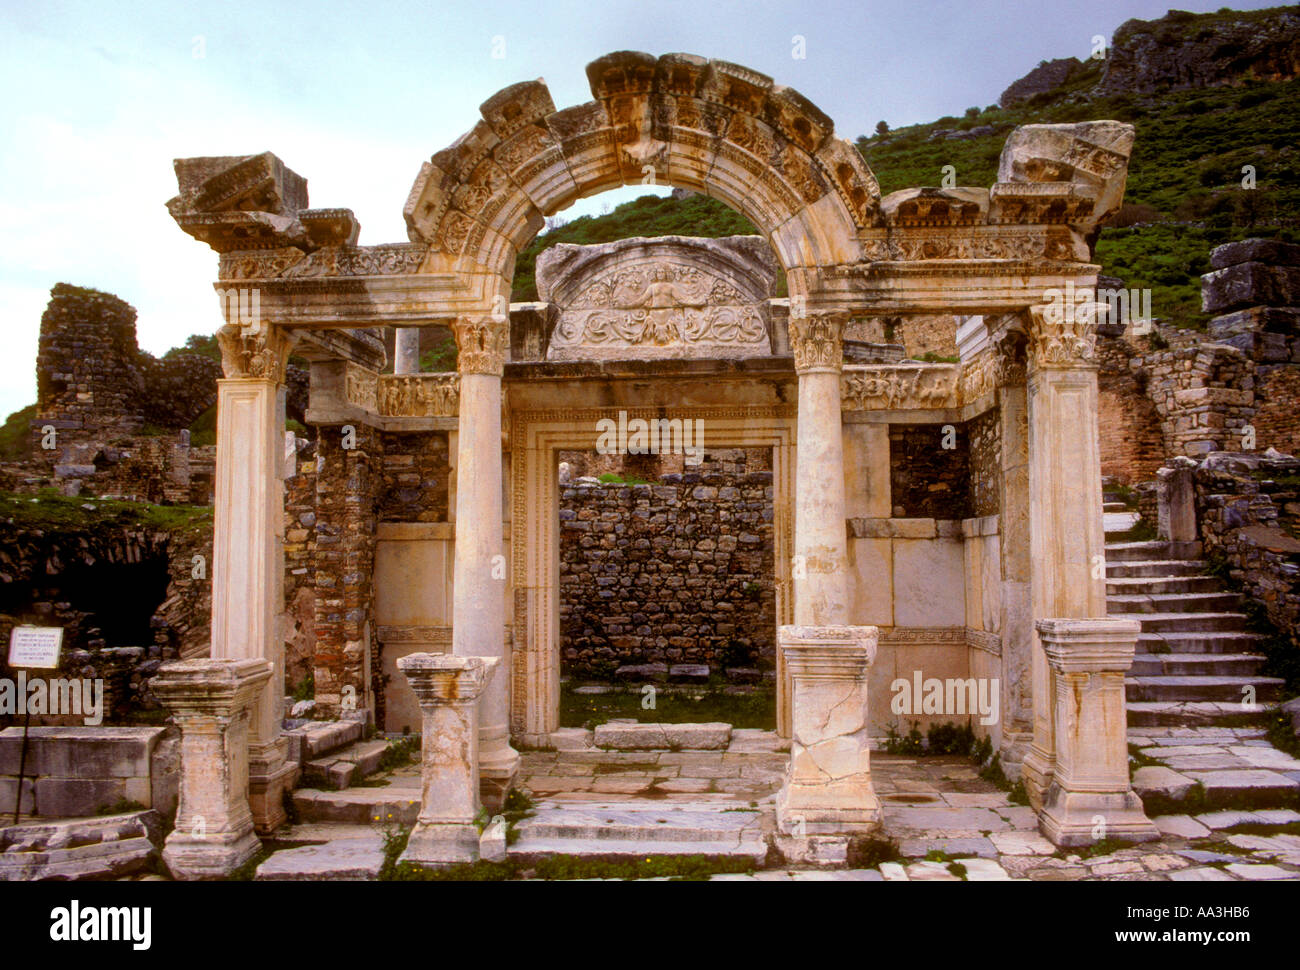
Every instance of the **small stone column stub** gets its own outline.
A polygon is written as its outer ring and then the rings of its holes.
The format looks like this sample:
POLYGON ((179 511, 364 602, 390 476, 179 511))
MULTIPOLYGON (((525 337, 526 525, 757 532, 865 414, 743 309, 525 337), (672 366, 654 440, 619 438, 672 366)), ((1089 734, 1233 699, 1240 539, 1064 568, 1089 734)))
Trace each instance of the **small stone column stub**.
MULTIPOLYGON (((1056 302, 1031 307, 1026 315, 1028 344, 1027 413, 1029 480, 1028 496, 1031 568, 1031 606, 1033 619, 1098 617, 1106 615, 1104 538, 1102 522, 1098 422, 1097 364, 1095 358, 1096 323, 1105 314, 1105 304, 1056 302)), ((1032 808, 1041 813, 1055 765, 1054 678, 1040 642, 1034 643, 1032 663, 1033 705, 1033 739, 1021 765, 1023 779, 1032 808)))
POLYGON ((285 369, 295 335, 263 319, 247 325, 226 324, 216 333, 226 378, 219 380, 212 578, 212 657, 219 659, 267 659, 273 664, 274 676, 264 683, 252 710, 249 741, 250 800, 256 829, 266 835, 285 821, 284 796, 296 782, 297 767, 288 760, 288 739, 283 736, 284 648, 278 621, 283 608, 283 550, 285 369))
MULTIPOLYGON (((452 653, 459 657, 491 657, 509 663, 505 641, 505 585, 507 580, 503 538, 502 405, 502 376, 509 335, 509 321, 504 315, 459 316, 452 327, 457 344, 460 387, 457 451, 456 530, 454 577, 452 653)), ((500 810, 518 774, 519 756, 509 743, 509 676, 492 679, 479 706, 479 773, 483 802, 492 813, 500 810)))
POLYGON ((1125 701, 1125 675, 1132 663, 1140 622, 1132 619, 1051 619, 1040 619, 1036 625, 1054 679, 1053 705, 1056 745, 1054 770, 1039 817, 1040 831, 1055 844, 1065 846, 1088 845, 1106 838, 1140 841, 1156 839, 1160 834, 1146 816, 1140 799, 1132 790, 1129 777, 1125 701))
POLYGON ((479 861, 480 834, 475 822, 482 808, 480 793, 479 706, 482 694, 492 679, 500 658, 468 657, 443 654, 415 653, 398 659, 397 664, 413 689, 422 712, 422 788, 420 816, 400 860, 435 867, 479 861))
POLYGON ((877 649, 878 629, 873 626, 780 626, 778 643, 793 685, 791 751, 786 781, 777 798, 777 824, 782 834, 798 836, 855 834, 872 831, 880 824, 880 807, 871 782, 869 756, 868 673, 877 649))
POLYGON ((272 678, 273 664, 261 659, 200 659, 163 664, 150 686, 181 729, 181 778, 176 826, 166 839, 162 857, 174 876, 182 880, 225 879, 260 850, 249 802, 249 749, 251 714, 258 696, 272 678))

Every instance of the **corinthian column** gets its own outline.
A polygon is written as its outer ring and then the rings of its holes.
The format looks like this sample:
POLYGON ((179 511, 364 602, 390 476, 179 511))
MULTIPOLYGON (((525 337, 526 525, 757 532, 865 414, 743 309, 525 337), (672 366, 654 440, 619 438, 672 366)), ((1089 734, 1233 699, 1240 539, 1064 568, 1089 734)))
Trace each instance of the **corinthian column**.
POLYGON ((284 646, 276 622, 283 607, 283 431, 285 420, 285 368, 293 340, 290 334, 265 321, 255 320, 240 327, 228 322, 217 334, 226 379, 219 380, 212 583, 211 658, 223 660, 269 660, 273 674, 258 685, 248 729, 249 797, 253 820, 258 832, 269 833, 285 820, 284 795, 295 782, 295 767, 287 762, 288 740, 282 734, 284 683, 284 646))
MULTIPOLYGON (((1074 304, 1058 302, 1030 307, 1027 405, 1031 579, 1031 603, 1034 620, 1106 617, 1104 541, 1102 524, 1098 419, 1097 365, 1094 356, 1095 326, 1103 305, 1092 303, 1074 304)), ((1023 777, 1032 806, 1040 812, 1055 769, 1057 743, 1053 705, 1057 690, 1040 637, 1036 635, 1032 661, 1033 703, 1033 739, 1023 763, 1023 777)))
POLYGON ((842 334, 849 315, 839 310, 790 317, 789 330, 798 378, 798 409, 793 583, 795 626, 841 625, 847 622, 846 529, 840 380, 842 368, 842 334))
POLYGON ((518 773, 519 755, 509 744, 509 664, 505 652, 504 584, 507 576, 503 545, 501 383, 508 338, 508 319, 504 316, 462 317, 453 324, 460 377, 458 438, 453 626, 453 656, 499 658, 504 669, 485 686, 479 706, 479 775, 483 802, 490 812, 499 810, 518 773))

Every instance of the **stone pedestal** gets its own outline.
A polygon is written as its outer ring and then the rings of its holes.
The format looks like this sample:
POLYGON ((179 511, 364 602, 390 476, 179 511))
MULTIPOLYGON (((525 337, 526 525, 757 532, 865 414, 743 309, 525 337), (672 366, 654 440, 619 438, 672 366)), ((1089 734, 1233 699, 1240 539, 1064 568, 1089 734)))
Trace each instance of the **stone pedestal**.
POLYGON ((422 711, 422 788, 420 816, 400 860, 434 867, 476 862, 479 858, 480 833, 474 822, 481 811, 479 765, 479 700, 499 662, 498 658, 465 657, 442 654, 416 653, 399 658, 396 663, 411 685, 422 711))
POLYGON ((1195 502, 1195 488, 1192 464, 1185 459, 1175 459, 1175 466, 1162 468, 1157 471, 1157 499, 1158 535, 1171 543, 1170 553, 1172 557, 1193 559, 1201 557, 1195 502))
POLYGON ((1136 619, 1042 619, 1036 624, 1055 686, 1052 708, 1056 738, 1055 769, 1043 800, 1038 827, 1056 845, 1071 846, 1091 844, 1106 838, 1142 841, 1159 838, 1156 828, 1145 816, 1140 798, 1131 790, 1128 765, 1124 677, 1132 662, 1140 624, 1136 619))
POLYGON ((180 796, 175 828, 166 840, 162 858, 176 878, 187 880, 227 878, 260 849, 249 804, 249 756, 250 716, 258 697, 272 677, 272 663, 258 659, 195 659, 163 665, 150 687, 171 712, 182 733, 180 796))
POLYGON ((792 718, 791 755, 787 779, 777 798, 778 829, 785 835, 836 835, 871 831, 880 825, 880 807, 872 786, 869 761, 868 672, 877 648, 877 627, 868 626, 780 626, 778 640, 792 684, 792 718))
MULTIPOLYGON (((502 665, 509 670, 505 644, 504 586, 507 580, 503 541, 501 381, 509 323, 504 317, 461 318, 455 324, 460 382, 457 458, 456 527, 452 653, 459 657, 487 657, 507 661, 502 665)), ((479 706, 479 774, 484 803, 491 812, 499 811, 518 774, 519 757, 509 740, 509 677, 505 674, 492 679, 479 706)))

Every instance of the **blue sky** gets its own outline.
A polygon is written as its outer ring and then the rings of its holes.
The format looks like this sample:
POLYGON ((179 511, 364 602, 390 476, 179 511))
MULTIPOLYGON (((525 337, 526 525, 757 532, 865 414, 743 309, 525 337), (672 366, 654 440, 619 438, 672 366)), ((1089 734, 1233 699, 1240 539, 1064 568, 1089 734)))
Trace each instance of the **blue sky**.
MULTIPOLYGON (((0 356, 0 416, 35 400, 34 366, 40 318, 52 284, 62 281, 112 291, 138 308, 140 346, 157 354, 221 323, 213 290, 217 256, 176 228, 163 205, 176 191, 172 158, 273 151, 309 181, 311 205, 351 207, 360 219, 363 245, 406 239, 400 210, 421 162, 473 125, 479 103, 507 84, 544 76, 558 108, 590 100, 583 67, 594 58, 614 50, 683 51, 745 64, 799 90, 834 119, 840 136, 853 139, 884 119, 896 127, 994 103, 1002 90, 1045 58, 1089 55, 1094 34, 1110 36, 1125 19, 1162 17, 1170 0, 1012 0, 1003 3, 842 0, 814 4, 651 0, 417 3, 270 2, 6 3, 0 9, 0 227, 0 304, 6 328, 5 353, 0 356), (804 38, 806 58, 794 58, 794 36, 804 38)), ((629 189, 584 200, 563 215, 593 213, 646 191, 629 189)), ((1183 8, 1202 12, 1223 4, 1183 0, 1183 8)))

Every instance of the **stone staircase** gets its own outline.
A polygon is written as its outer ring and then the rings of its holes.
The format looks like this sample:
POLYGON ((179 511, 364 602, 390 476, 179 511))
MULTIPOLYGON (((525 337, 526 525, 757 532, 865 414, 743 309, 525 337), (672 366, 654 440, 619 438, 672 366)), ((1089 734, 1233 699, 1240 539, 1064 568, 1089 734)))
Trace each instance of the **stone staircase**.
POLYGON ((1260 721, 1275 705, 1284 681, 1260 673, 1265 658, 1254 649, 1258 636, 1248 631, 1239 594, 1225 590, 1220 579, 1205 573, 1205 561, 1179 558, 1168 541, 1107 543, 1107 602, 1110 615, 1136 618, 1142 626, 1134 662, 1126 681, 1130 727, 1163 726, 1240 726, 1260 721), (1243 704, 1252 690, 1254 707, 1243 704))

